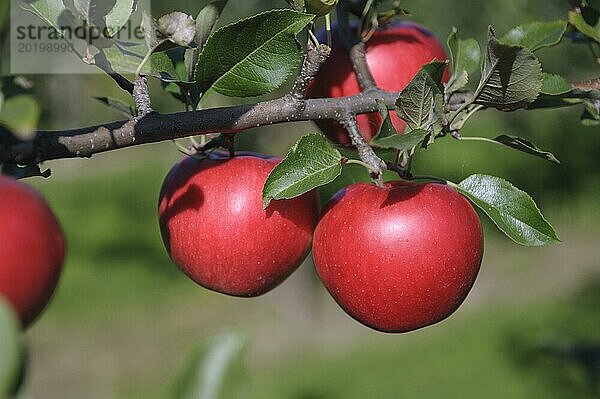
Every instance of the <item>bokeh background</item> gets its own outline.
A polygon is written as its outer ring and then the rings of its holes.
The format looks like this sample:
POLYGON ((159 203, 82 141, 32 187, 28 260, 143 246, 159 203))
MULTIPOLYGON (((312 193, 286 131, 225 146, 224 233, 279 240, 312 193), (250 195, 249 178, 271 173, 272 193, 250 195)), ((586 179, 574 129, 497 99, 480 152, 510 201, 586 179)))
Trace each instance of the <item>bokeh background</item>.
MULTIPOLYGON (((591 398, 600 396, 600 202, 600 128, 580 125, 581 108, 560 110, 520 111, 509 114, 487 110, 467 125, 462 134, 492 137, 501 134, 520 135, 553 153, 563 162, 559 166, 494 145, 446 139, 416 156, 416 171, 458 180, 476 171, 504 177, 531 194, 557 230, 562 242, 545 248, 525 248, 512 243, 485 219, 486 248, 481 273, 468 299, 455 315, 434 326, 404 335, 380 334, 358 324, 340 310, 317 280, 310 257, 293 276, 273 291, 257 299, 237 299, 213 293, 193 284, 171 264, 161 242, 156 218, 157 197, 163 177, 181 155, 172 143, 145 146, 95 156, 91 159, 47 162, 54 175, 48 180, 28 180, 44 194, 60 220, 68 240, 68 258, 58 291, 47 311, 26 334, 29 351, 26 391, 34 398, 171 398, 195 348, 213 336, 228 331, 245 335, 247 348, 239 360, 239 371, 225 383, 242 398, 328 399, 333 398, 533 398, 591 398)), ((500 33, 526 21, 565 19, 569 2, 556 0, 462 0, 432 1, 406 0, 402 4, 413 13, 412 19, 426 25, 444 42, 453 25, 458 27, 462 37, 476 37, 482 44, 489 24, 500 33)), ((31 76, 43 110, 41 128, 60 129, 120 119, 120 115, 93 100, 93 96, 112 96, 128 99, 105 76, 31 76)), ((585 46, 565 42, 558 47, 538 52, 548 72, 560 73, 572 80, 596 77, 600 69, 585 46)), ((301 135, 317 130, 311 123, 296 123, 251 130, 238 136, 238 148, 282 155, 301 135)), ((230 0, 222 24, 261 10, 285 5, 284 0, 230 0)), ((205 2, 196 0, 152 1, 154 16, 177 10, 195 15, 205 2)), ((180 111, 180 106, 152 82, 153 102, 159 112, 180 111)))

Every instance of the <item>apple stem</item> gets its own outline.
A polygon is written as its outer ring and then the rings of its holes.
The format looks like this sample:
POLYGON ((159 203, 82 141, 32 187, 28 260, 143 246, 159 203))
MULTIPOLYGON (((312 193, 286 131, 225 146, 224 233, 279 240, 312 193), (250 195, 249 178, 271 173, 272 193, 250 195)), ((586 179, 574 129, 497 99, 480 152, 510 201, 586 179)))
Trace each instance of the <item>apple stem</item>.
POLYGON ((383 187, 383 175, 382 171, 387 168, 385 162, 380 158, 377 155, 369 144, 365 140, 360 133, 355 116, 352 115, 340 120, 340 124, 345 127, 353 144, 357 149, 361 161, 368 165, 373 182, 379 187, 383 187))
POLYGON ((377 173, 377 171, 370 165, 362 161, 354 159, 344 159, 344 164, 353 164, 362 166, 369 170, 370 173, 377 173))
POLYGON ((395 172, 399 175, 399 177, 405 180, 412 180, 413 178, 411 172, 397 163, 393 162, 395 163, 386 163, 387 170, 389 170, 395 172))

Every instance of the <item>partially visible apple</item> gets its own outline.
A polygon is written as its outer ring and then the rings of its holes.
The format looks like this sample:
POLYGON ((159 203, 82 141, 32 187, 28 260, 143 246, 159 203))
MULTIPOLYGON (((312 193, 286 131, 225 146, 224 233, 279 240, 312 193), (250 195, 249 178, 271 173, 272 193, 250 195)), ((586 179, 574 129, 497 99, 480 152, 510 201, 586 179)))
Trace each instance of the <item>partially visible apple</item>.
POLYGON ((209 159, 198 160, 188 156, 173 167, 164 181, 159 200, 159 222, 163 240, 167 250, 175 264, 194 281, 208 289, 235 296, 256 296, 267 292, 279 284, 297 268, 306 257, 310 249, 313 231, 318 220, 319 208, 317 193, 313 191, 289 200, 273 200, 266 209, 262 210, 262 189, 269 173, 281 159, 274 157, 261 157, 257 155, 239 155, 232 158, 211 154, 209 159))
MULTIPOLYGON (((379 87, 387 91, 401 92, 417 73, 423 65, 434 60, 443 61, 447 59, 444 49, 432 33, 419 24, 408 22, 395 22, 376 30, 372 37, 365 44, 367 61, 375 81, 379 87)), ((322 98, 350 96, 360 93, 360 87, 353 70, 350 59, 339 37, 336 29, 333 29, 333 46, 331 55, 321 68, 309 89, 308 98, 322 98)), ((383 119, 378 113, 357 115, 357 122, 364 138, 369 141, 378 131, 383 119)), ((351 145, 350 140, 345 130, 335 121, 324 120, 316 122, 319 127, 332 141, 344 145, 351 145)), ((394 113, 390 113, 393 124, 400 134, 407 125, 394 113)), ((443 77, 444 82, 449 78, 447 69, 443 77)), ((325 35, 321 32, 319 38, 323 42, 325 35)))
POLYGON ((317 271, 325 287, 341 307, 352 317, 371 328, 385 332, 406 332, 439 322, 454 312, 466 298, 477 276, 483 256, 483 234, 478 216, 469 202, 451 187, 436 183, 418 184, 395 181, 385 184, 383 189, 367 183, 354 184, 338 192, 327 206, 315 231, 313 245, 313 255, 317 271))
POLYGON ((14 308, 19 316, 23 327, 27 327, 41 312, 50 300, 60 276, 65 254, 65 240, 58 222, 43 198, 29 186, 4 176, 0 176, 0 292, 14 308))

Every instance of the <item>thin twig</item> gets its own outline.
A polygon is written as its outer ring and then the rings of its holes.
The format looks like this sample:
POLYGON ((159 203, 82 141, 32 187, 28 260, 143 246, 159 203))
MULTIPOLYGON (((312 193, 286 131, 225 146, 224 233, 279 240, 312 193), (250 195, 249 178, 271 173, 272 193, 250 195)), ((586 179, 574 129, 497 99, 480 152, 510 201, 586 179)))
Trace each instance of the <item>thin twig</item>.
POLYGON ((413 177, 410 171, 394 162, 395 163, 392 163, 386 162, 386 168, 391 171, 396 172, 399 176, 400 177, 405 180, 411 180, 413 177))
POLYGON ((137 117, 140 118, 144 117, 150 113, 154 112, 151 103, 151 101, 148 89, 147 78, 144 76, 140 76, 135 79, 134 85, 133 96, 136 104, 137 112, 137 117))
POLYGON ((600 90, 600 78, 595 78, 597 79, 593 79, 584 81, 576 82, 572 82, 571 85, 573 88, 580 89, 585 91, 596 90, 600 90))
POLYGON ((371 176, 375 184, 381 187, 383 186, 383 169, 386 169, 386 163, 380 158, 377 155, 361 135, 356 120, 355 116, 349 115, 338 122, 345 127, 354 146, 357 148, 359 156, 362 161, 370 166, 371 176))
POLYGON ((292 97, 298 100, 304 99, 309 86, 311 82, 314 78, 322 64, 325 62, 331 51, 329 47, 323 44, 316 46, 313 44, 311 40, 308 40, 307 47, 307 52, 304 59, 301 70, 290 93, 292 97))

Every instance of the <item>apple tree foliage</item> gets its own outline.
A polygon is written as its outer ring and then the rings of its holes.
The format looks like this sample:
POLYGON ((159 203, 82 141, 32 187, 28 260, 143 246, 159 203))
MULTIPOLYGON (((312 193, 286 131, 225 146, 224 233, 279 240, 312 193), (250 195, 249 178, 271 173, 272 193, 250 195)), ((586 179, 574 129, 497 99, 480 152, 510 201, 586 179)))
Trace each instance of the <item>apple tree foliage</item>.
MULTIPOLYGON (((231 97, 254 97, 272 93, 296 76, 307 50, 298 38, 308 36, 310 41, 316 23, 334 14, 335 0, 288 0, 288 8, 283 2, 272 9, 227 25, 218 25, 228 0, 214 0, 194 15, 176 11, 159 17, 144 13, 142 26, 146 43, 126 46, 113 36, 122 28, 137 5, 135 0, 116 0, 110 9, 104 11, 91 0, 75 0, 70 8, 61 0, 28 0, 22 6, 52 26, 59 28, 63 17, 107 29, 108 36, 81 54, 82 61, 106 71, 125 90, 133 93, 133 83, 125 75, 130 72, 137 79, 143 76, 159 80, 165 92, 179 100, 186 111, 201 109, 204 99, 215 93, 231 97)), ((483 44, 472 38, 463 38, 455 27, 446 39, 450 63, 435 61, 425 65, 398 96, 392 108, 381 99, 373 98, 384 119, 380 131, 369 144, 393 171, 399 164, 410 164, 409 159, 446 140, 474 140, 506 147, 554 163, 560 163, 554 155, 539 148, 524 137, 502 135, 493 139, 461 136, 460 132, 469 119, 486 110, 510 111, 557 107, 583 108, 581 119, 585 125, 600 125, 600 92, 597 81, 573 83, 545 68, 535 54, 540 49, 558 46, 568 40, 585 42, 593 49, 600 50, 600 12, 584 0, 571 2, 573 7, 565 12, 565 20, 536 21, 515 27, 502 35, 489 26, 483 44), (389 112, 394 112, 409 125, 404 134, 398 135, 389 119, 389 112), (442 84, 442 73, 447 66, 450 70, 449 82, 442 84)), ((410 171, 402 169, 400 178, 442 181, 454 187, 485 212, 506 235, 519 244, 537 246, 558 241, 557 235, 528 194, 499 177, 474 174, 455 184, 440 177, 410 175, 410 171)), ((291 198, 334 181, 348 164, 369 165, 358 157, 356 151, 338 148, 319 133, 309 133, 297 142, 269 176, 263 189, 263 202, 266 207, 272 199, 291 198)), ((17 142, 25 143, 34 137, 41 111, 26 78, 15 76, 0 80, 0 155, 17 142)), ((0 392, 1 396, 14 387, 20 368, 21 345, 13 315, 0 302, 0 392)), ((407 13, 395 2, 370 0, 353 2, 350 8, 362 24, 363 31, 407 13)), ((49 176, 49 171, 41 171, 39 164, 21 164, 17 157, 3 159, 2 171, 18 177, 49 176)), ((239 351, 240 341, 227 336, 207 353, 224 365, 239 351)), ((110 97, 97 97, 99 101, 131 118, 136 119, 136 106, 110 97)), ((199 371, 201 378, 214 381, 203 386, 218 388, 220 377, 199 371)), ((6 18, 8 1, 0 3, 0 25, 6 18)), ((196 360, 193 367, 202 369, 202 360, 196 360)), ((194 396, 181 391, 180 397, 194 396)))

